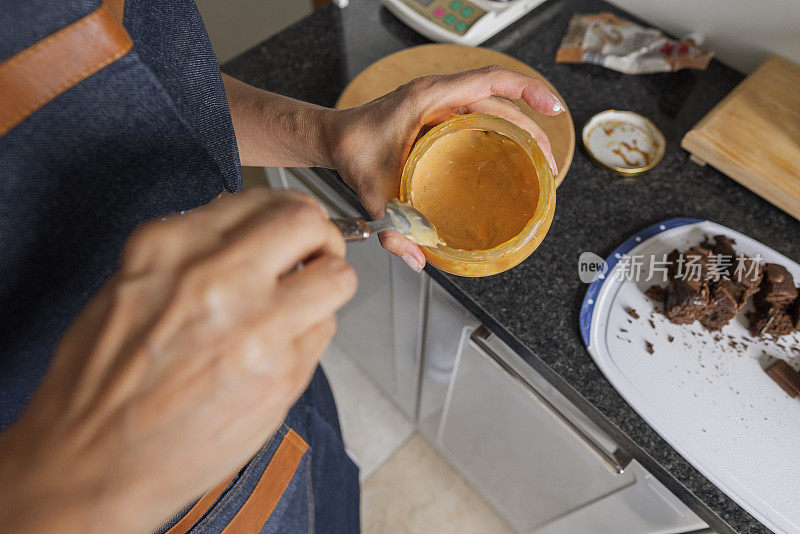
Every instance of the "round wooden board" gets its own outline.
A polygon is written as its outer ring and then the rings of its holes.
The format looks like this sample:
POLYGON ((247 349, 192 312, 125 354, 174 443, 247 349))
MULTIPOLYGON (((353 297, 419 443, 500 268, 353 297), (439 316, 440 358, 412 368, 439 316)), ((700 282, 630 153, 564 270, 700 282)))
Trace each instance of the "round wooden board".
MULTIPOLYGON (((564 102, 564 100, 552 84, 538 72, 526 64, 505 54, 490 49, 452 44, 426 44, 396 52, 373 63, 348 84, 336 103, 336 109, 345 109, 358 106, 374 99, 417 77, 432 74, 448 74, 493 64, 540 79, 564 102)), ((550 139, 559 174, 556 178, 556 186, 560 185, 569 169, 575 150, 575 132, 572 118, 568 108, 563 114, 553 117, 538 114, 523 101, 518 99, 517 104, 544 129, 550 139)))

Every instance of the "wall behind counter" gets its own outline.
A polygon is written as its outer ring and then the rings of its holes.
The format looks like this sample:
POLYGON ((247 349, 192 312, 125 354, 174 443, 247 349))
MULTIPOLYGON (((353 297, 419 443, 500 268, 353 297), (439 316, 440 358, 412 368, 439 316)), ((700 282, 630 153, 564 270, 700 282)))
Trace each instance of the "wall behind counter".
POLYGON ((746 73, 751 72, 771 54, 778 54, 800 65, 800 0, 672 0, 668 1, 646 0, 609 0, 610 2, 679 37, 698 30, 705 35, 707 45, 716 51, 716 58, 729 65, 746 73))

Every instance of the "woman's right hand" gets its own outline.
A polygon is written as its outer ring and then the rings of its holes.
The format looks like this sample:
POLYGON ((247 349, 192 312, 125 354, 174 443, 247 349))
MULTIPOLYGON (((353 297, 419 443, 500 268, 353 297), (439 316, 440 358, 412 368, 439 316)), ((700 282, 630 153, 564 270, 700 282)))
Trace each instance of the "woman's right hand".
POLYGON ((320 206, 300 193, 261 191, 233 195, 181 216, 147 224, 135 232, 126 246, 119 272, 109 280, 64 336, 48 373, 20 420, 0 435, 0 522, 6 532, 141 532, 154 530, 163 520, 245 463, 274 431, 310 381, 320 357, 335 331, 335 312, 354 295, 357 281, 353 270, 344 259, 345 243, 320 206))

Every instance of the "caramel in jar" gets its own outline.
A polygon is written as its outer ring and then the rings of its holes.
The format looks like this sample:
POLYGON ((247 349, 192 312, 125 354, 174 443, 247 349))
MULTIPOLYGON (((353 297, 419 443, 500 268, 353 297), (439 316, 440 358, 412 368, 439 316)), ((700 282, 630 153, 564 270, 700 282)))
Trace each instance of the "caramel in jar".
POLYGON ((535 212, 538 198, 538 181, 532 160, 519 144, 497 132, 473 129, 451 132, 436 140, 417 163, 412 176, 410 198, 412 205, 425 215, 436 228, 442 241, 451 248, 465 250, 490 249, 510 240, 521 232, 535 212))
POLYGON ((414 144, 402 171, 399 200, 412 203, 435 226, 442 243, 421 247, 428 262, 440 269, 457 275, 474 277, 493 275, 509 269, 523 261, 536 249, 544 238, 553 219, 556 200, 554 179, 541 150, 527 131, 499 117, 483 114, 456 115, 433 127, 414 144))

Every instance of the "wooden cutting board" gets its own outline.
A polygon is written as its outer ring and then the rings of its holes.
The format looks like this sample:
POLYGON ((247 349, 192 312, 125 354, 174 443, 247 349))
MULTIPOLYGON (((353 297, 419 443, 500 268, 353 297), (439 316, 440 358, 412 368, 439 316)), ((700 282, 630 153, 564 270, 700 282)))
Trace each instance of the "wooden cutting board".
MULTIPOLYGON (((336 103, 336 108, 345 109, 358 106, 376 98, 419 76, 435 74, 448 74, 493 64, 543 80, 561 101, 565 102, 553 85, 535 70, 526 64, 505 54, 484 48, 450 44, 427 44, 403 50, 382 58, 365 69, 346 87, 336 103)), ((575 130, 569 109, 556 117, 548 117, 537 113, 522 100, 516 100, 518 104, 525 113, 536 121, 548 135, 559 171, 556 181, 557 186, 562 182, 572 161, 575 147, 575 130)))
POLYGON ((796 218, 800 219, 800 67, 778 56, 771 56, 721 101, 691 130, 683 138, 681 146, 692 153, 694 160, 702 164, 708 163, 796 218))

